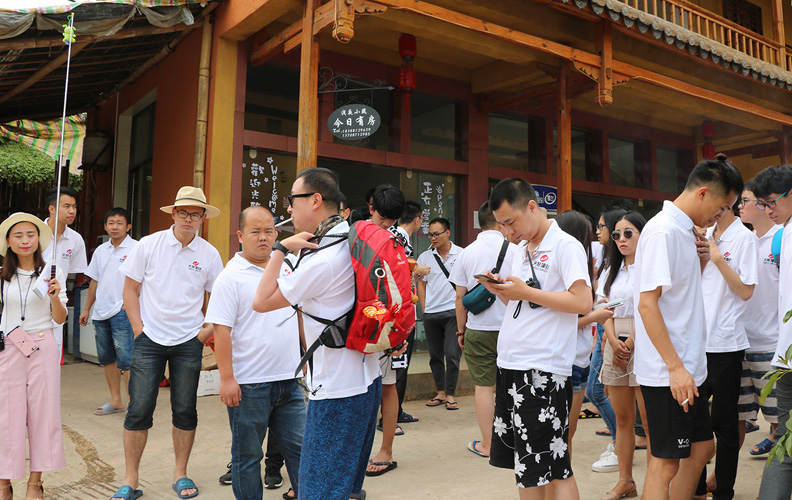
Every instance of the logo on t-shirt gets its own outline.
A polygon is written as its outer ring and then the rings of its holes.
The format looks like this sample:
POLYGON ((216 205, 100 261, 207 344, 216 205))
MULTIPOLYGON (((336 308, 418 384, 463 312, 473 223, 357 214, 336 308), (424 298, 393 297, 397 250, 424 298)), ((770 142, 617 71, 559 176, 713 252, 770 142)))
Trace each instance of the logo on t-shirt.
POLYGON ((62 256, 63 259, 70 259, 71 255, 73 251, 72 249, 69 249, 63 253, 62 256))
POLYGON ((723 254, 724 259, 726 262, 730 262, 732 260, 730 255, 732 255, 728 251, 723 254))
POLYGON ((126 260, 127 256, 128 255, 125 255, 119 259, 119 262, 122 263, 126 260))
POLYGON ((544 254, 546 255, 543 255, 540 259, 541 262, 546 262, 548 259, 548 255, 544 254))
POLYGON ((194 262, 188 265, 188 269, 192 270, 193 271, 199 272, 203 269, 199 266, 199 262, 198 261, 194 261, 194 262))
POLYGON ((533 262, 534 267, 545 272, 549 272, 549 256, 546 254, 544 254, 540 257, 538 262, 533 262))
POLYGON ((763 258, 762 263, 765 264, 771 265, 775 265, 775 261, 772 254, 769 254, 767 257, 763 258))

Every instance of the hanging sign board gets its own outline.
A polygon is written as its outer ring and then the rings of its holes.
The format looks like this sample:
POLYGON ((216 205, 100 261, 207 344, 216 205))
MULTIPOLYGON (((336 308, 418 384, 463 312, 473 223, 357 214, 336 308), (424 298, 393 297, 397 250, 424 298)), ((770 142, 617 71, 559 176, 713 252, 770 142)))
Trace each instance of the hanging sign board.
POLYGON ((547 210, 557 210, 557 187, 534 184, 533 186, 536 194, 539 206, 544 208, 547 210))
POLYGON ((336 109, 330 116, 328 120, 328 128, 335 137, 347 141, 355 141, 365 139, 374 134, 380 126, 381 122, 379 113, 372 107, 361 104, 349 104, 336 109))

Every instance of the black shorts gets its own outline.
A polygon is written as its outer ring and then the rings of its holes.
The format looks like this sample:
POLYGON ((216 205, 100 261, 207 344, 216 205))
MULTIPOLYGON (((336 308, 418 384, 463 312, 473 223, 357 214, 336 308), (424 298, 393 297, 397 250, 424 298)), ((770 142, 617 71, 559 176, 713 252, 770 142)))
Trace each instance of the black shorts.
POLYGON ((518 487, 542 486, 556 479, 567 479, 573 475, 567 446, 569 435, 569 412, 572 396, 571 378, 537 370, 519 371, 498 368, 496 387, 496 399, 490 460, 492 466, 514 470, 518 487))
POLYGON ((646 415, 649 432, 652 456, 667 459, 681 459, 690 457, 691 443, 707 441, 713 439, 713 433, 710 418, 708 401, 709 395, 704 385, 698 387, 699 395, 686 413, 673 397, 669 387, 651 387, 642 385, 641 389, 646 407, 646 415))

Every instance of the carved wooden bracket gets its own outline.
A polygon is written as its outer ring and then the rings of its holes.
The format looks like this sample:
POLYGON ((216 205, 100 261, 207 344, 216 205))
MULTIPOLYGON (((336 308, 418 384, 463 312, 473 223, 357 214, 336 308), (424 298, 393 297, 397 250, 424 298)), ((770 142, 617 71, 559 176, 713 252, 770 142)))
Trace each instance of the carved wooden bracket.
POLYGON ((342 43, 348 43, 354 37, 354 21, 356 16, 379 14, 386 11, 387 7, 377 3, 366 0, 335 0, 335 21, 332 33, 333 38, 342 43))

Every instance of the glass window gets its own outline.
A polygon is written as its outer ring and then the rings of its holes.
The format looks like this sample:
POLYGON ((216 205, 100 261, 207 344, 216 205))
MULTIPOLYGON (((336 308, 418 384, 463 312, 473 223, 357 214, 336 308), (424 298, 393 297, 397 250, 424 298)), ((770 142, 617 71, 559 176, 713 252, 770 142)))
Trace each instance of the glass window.
POLYGON ((411 154, 426 156, 442 159, 464 161, 465 157, 462 145, 462 131, 466 129, 460 126, 462 115, 460 102, 442 96, 416 92, 411 95, 411 154))
POLYGON ((257 66, 248 63, 246 83, 245 110, 244 126, 246 130, 296 137, 298 128, 299 96, 299 69, 295 68, 268 64, 257 66))
POLYGON ((545 171, 539 157, 540 144, 544 137, 543 128, 543 121, 517 114, 497 113, 490 113, 489 118, 489 165, 533 172, 545 171))
POLYGON ((650 175, 652 171, 645 157, 643 143, 620 138, 608 137, 609 156, 610 184, 649 189, 651 185, 650 175))
MULTIPOLYGON (((594 182, 602 182, 602 175, 601 171, 602 159, 601 153, 595 132, 588 130, 573 127, 571 131, 571 162, 572 178, 594 182)), ((554 164, 557 168, 558 149, 557 124, 554 124, 553 133, 553 139, 554 149, 553 154, 554 160, 554 164)))
POLYGON ((656 149, 658 184, 658 190, 663 192, 672 193, 679 193, 684 189, 690 169, 688 159, 690 155, 689 151, 658 145, 656 149))

